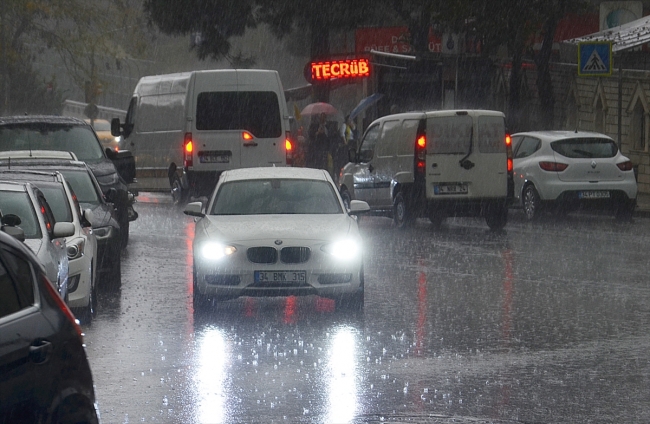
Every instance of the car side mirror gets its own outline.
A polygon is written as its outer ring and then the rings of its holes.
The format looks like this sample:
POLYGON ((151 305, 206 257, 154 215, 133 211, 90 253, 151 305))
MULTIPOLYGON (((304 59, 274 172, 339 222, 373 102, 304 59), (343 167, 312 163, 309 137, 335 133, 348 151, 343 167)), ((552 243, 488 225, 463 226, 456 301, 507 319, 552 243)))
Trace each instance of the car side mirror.
POLYGON ((92 222, 94 219, 94 215, 91 209, 84 209, 83 212, 83 218, 85 221, 83 227, 88 227, 92 226, 92 222))
POLYGON ((189 216, 200 217, 205 217, 205 213, 203 211, 203 203, 201 202, 192 202, 187 204, 184 210, 184 213, 189 216))
POLYGON ((104 195, 106 202, 110 203, 114 203, 116 199, 117 192, 115 188, 110 188, 104 195))
POLYGON ((352 215, 356 215, 370 211, 370 208, 367 202, 358 200, 351 200, 350 203, 350 208, 348 212, 348 214, 352 215))
POLYGON ((69 222, 58 222, 54 224, 53 233, 53 238, 60 238, 69 237, 75 234, 75 227, 73 223, 69 222))
POLYGON ((113 118, 111 121, 111 134, 115 137, 121 136, 122 135, 121 126, 119 118, 113 118))

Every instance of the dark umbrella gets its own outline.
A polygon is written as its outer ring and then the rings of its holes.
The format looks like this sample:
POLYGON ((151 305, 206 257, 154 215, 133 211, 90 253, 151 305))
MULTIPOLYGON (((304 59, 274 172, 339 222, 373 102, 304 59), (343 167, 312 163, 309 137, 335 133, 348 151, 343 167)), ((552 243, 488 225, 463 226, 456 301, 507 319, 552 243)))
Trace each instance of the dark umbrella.
POLYGON ((357 106, 353 109, 349 115, 350 119, 353 119, 369 107, 374 104, 381 99, 385 95, 378 93, 376 93, 361 100, 357 106))

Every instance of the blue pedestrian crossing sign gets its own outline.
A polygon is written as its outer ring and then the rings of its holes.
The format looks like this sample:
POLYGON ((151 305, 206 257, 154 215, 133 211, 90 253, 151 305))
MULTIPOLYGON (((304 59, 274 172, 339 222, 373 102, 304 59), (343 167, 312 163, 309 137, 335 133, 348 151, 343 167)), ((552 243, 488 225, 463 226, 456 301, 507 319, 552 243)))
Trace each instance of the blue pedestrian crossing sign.
POLYGON ((603 42, 582 42, 578 43, 578 76, 611 76, 613 71, 612 50, 612 44, 610 40, 603 42))

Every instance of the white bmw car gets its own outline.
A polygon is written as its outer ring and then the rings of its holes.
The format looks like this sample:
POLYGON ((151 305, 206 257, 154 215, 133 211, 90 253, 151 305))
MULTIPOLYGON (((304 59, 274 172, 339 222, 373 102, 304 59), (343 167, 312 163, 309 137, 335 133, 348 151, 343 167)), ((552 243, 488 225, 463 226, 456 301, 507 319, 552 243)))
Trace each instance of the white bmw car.
POLYGON ((284 167, 280 168, 251 168, 226 171, 220 177, 206 209, 201 202, 188 203, 184 212, 188 215, 198 217, 193 244, 194 269, 193 276, 193 297, 195 313, 219 301, 244 296, 318 295, 335 299, 338 306, 355 309, 363 307, 364 289, 362 242, 354 215, 369 210, 367 202, 352 201, 348 211, 344 206, 333 181, 326 171, 313 169, 284 167))
POLYGON ((605 135, 593 132, 563 131, 537 131, 512 134, 514 161, 515 200, 523 209, 527 220, 535 220, 544 209, 554 209, 560 212, 567 212, 581 207, 593 209, 609 210, 619 219, 625 220, 631 217, 636 206, 637 188, 632 162, 620 152, 614 140, 605 135))

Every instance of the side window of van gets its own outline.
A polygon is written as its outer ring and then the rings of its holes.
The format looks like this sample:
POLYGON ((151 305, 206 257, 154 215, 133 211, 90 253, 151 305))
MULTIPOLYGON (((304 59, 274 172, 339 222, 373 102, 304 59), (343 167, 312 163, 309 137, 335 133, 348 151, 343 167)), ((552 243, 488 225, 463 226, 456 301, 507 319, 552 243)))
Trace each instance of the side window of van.
POLYGON ((478 121, 478 150, 482 153, 506 153, 505 136, 505 125, 503 117, 497 116, 479 116, 478 121))
POLYGON ((415 142, 418 128, 420 120, 416 119, 410 119, 402 121, 401 130, 396 141, 398 146, 397 147, 397 155, 402 156, 413 155, 415 147, 415 142))
POLYGON ((377 157, 391 157, 396 155, 397 139, 399 132, 399 120, 392 120, 390 121, 385 121, 382 127, 380 136, 376 146, 376 153, 377 157))
POLYGON ((361 162, 368 162, 372 159, 374 155, 374 151, 379 135, 380 128, 380 124, 376 124, 368 129, 362 141, 359 152, 359 157, 361 162))

